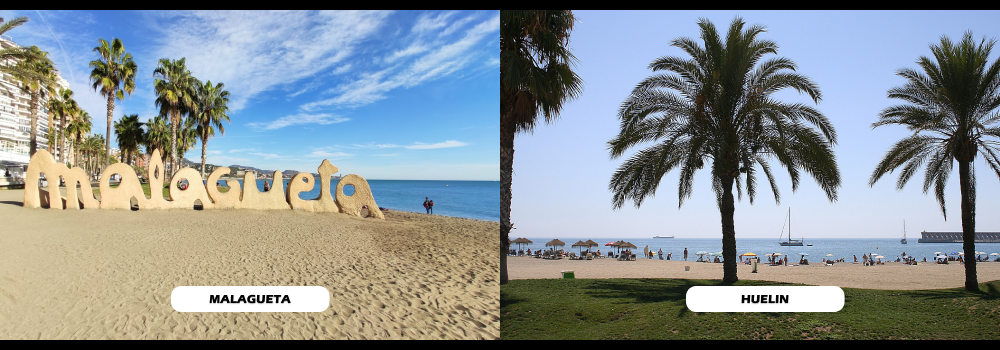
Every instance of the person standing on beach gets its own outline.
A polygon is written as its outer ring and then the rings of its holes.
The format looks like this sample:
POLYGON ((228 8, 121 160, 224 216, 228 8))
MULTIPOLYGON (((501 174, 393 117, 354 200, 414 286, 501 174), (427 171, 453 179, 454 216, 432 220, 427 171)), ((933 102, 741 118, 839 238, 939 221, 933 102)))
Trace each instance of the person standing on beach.
POLYGON ((684 260, 686 261, 688 257, 688 251, 686 247, 684 250, 683 256, 684 254, 684 260))
POLYGON ((264 188, 264 192, 268 192, 270 190, 270 186, 269 182, 265 180, 263 188, 264 188))
POLYGON ((430 200, 428 203, 429 213, 432 214, 433 214, 433 208, 434 204, 433 200, 430 200))
POLYGON ((429 200, 428 197, 425 197, 425 201, 423 204, 424 207, 427 214, 430 214, 429 200))

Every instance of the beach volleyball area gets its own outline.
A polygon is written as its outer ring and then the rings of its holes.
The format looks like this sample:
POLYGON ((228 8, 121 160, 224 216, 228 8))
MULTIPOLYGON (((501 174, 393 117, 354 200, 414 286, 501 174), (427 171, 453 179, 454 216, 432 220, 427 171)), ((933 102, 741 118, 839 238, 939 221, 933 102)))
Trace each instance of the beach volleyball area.
POLYGON ((395 211, 385 212, 385 220, 369 219, 335 213, 314 213, 295 210, 68 210, 23 208, 24 190, 0 190, 0 317, 0 339, 499 339, 499 223, 395 211), (324 312, 257 313, 221 312, 217 313, 177 312, 171 305, 171 292, 178 286, 324 286, 330 293, 330 307, 324 312))

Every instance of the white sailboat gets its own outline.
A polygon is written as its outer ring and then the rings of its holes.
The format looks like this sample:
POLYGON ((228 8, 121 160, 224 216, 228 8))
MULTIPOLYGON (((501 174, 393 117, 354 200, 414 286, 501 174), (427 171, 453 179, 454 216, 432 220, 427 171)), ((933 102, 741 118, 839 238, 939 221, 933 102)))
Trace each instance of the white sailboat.
POLYGON ((907 244, 906 236, 905 223, 905 218, 904 221, 904 225, 903 238, 901 240, 901 244, 907 244))
MULTIPOLYGON (((790 216, 790 207, 788 212, 787 219, 787 224, 789 231, 789 236, 787 241, 780 241, 780 235, 779 238, 779 245, 784 246, 803 246, 803 239, 795 240, 791 239, 790 216)), ((783 225, 782 236, 784 232, 784 227, 783 225)))

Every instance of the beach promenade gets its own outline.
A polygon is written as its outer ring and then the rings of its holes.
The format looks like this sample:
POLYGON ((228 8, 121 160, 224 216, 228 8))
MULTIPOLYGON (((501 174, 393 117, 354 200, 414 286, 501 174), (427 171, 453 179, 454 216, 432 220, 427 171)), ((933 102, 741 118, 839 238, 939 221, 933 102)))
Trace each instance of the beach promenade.
POLYGON ((0 339, 498 339, 500 334, 499 313, 499 223, 392 211, 386 213, 386 220, 367 219, 336 213, 313 213, 294 210, 59 210, 22 208, 23 190, 0 190, 0 339), (178 286, 323 286, 330 291, 330 308, 320 313, 180 313, 171 308, 171 291, 178 286))
MULTIPOLYGON (((901 290, 912 290, 958 288, 963 287, 965 282, 964 266, 955 262, 945 265, 929 262, 916 265, 907 265, 903 263, 888 262, 883 265, 867 266, 850 262, 826 266, 821 262, 808 265, 770 266, 758 263, 758 273, 752 273, 753 265, 738 264, 737 277, 742 280, 763 280, 811 285, 872 289, 901 290)), ((618 261, 612 258, 589 260, 549 260, 530 257, 507 257, 509 279, 532 279, 561 278, 561 270, 573 270, 576 278, 600 279, 607 278, 665 278, 688 279, 721 279, 723 275, 723 263, 705 263, 690 261, 647 259, 639 258, 635 261, 618 261), (690 266, 690 270, 685 272, 685 266, 690 266)), ((976 266, 979 283, 1000 280, 1000 262, 981 262, 976 266)))

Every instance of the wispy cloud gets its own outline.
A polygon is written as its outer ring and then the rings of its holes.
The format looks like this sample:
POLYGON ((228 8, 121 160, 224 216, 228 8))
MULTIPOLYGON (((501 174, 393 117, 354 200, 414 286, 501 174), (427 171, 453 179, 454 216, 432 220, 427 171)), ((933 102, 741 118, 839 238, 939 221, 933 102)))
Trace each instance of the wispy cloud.
POLYGON ((267 130, 273 130, 295 125, 312 124, 317 124, 324 125, 345 122, 350 120, 349 118, 337 116, 332 114, 325 113, 317 114, 312 114, 300 113, 298 114, 285 116, 271 122, 261 123, 256 122, 246 124, 253 128, 267 130))
POLYGON ((301 105, 303 111, 315 111, 322 107, 354 108, 377 102, 385 98, 390 91, 402 88, 410 88, 454 74, 467 66, 480 48, 478 44, 489 38, 490 34, 499 30, 499 14, 484 19, 475 14, 450 23, 449 19, 456 13, 450 12, 441 14, 421 16, 411 30, 415 35, 404 48, 392 51, 381 61, 392 66, 378 68, 374 70, 358 72, 355 79, 342 83, 327 91, 332 97, 301 105), (445 30, 432 36, 426 35, 449 25, 445 30), (447 35, 458 31, 462 35, 447 35), (470 28, 466 24, 478 22, 470 28))
POLYGON ((265 158, 266 159, 280 158, 281 156, 278 155, 273 153, 269 153, 253 152, 254 153, 249 153, 247 154, 265 158))
POLYGON ((331 69, 353 54, 364 41, 370 39, 388 16, 389 12, 369 11, 185 11, 152 14, 157 17, 151 23, 167 23, 154 28, 162 38, 154 57, 180 58, 186 56, 189 69, 201 80, 223 81, 233 96, 229 107, 238 112, 263 93, 331 69))
POLYGON ((460 147, 468 145, 467 143, 451 140, 447 141, 433 144, 426 144, 417 142, 412 145, 408 146, 404 146, 404 148, 409 149, 434 149, 445 148, 460 147))
POLYGON ((311 157, 316 157, 339 158, 350 157, 354 155, 342 152, 329 152, 322 150, 317 150, 308 155, 311 157))

